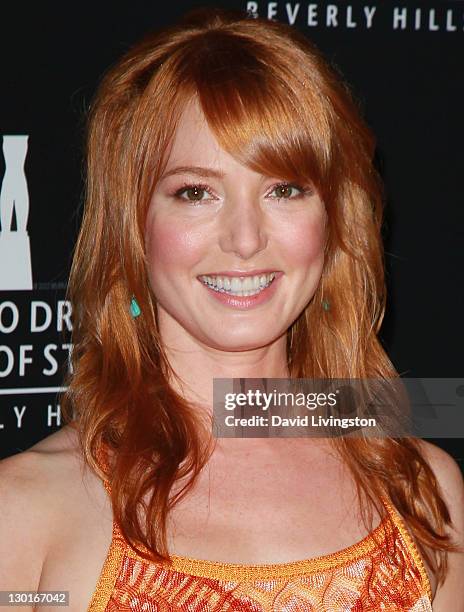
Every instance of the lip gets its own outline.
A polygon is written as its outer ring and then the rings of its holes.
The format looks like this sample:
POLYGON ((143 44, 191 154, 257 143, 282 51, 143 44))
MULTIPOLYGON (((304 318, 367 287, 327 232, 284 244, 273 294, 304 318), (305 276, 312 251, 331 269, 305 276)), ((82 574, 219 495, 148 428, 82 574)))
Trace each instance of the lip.
POLYGON ((264 274, 269 274, 275 272, 277 277, 283 274, 281 271, 269 268, 270 269, 259 269, 246 271, 244 270, 238 270, 220 271, 205 273, 198 276, 198 278, 201 276, 226 276, 231 277, 236 276, 240 276, 244 277, 253 276, 264 274))

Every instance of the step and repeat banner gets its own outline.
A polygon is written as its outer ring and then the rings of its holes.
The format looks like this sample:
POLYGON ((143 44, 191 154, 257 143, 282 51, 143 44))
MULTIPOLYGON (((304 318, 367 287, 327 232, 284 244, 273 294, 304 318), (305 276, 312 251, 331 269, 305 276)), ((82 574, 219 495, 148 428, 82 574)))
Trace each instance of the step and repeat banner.
MULTIPOLYGON (((72 306, 66 298, 67 277, 80 220, 83 188, 83 137, 87 110, 102 73, 148 30, 172 23, 189 9, 207 3, 179 1, 174 3, 137 2, 93 3, 82 1, 65 5, 40 2, 40 7, 2 6, 0 130, 0 458, 26 449, 61 426, 60 395, 72 345, 72 306)), ((310 37, 351 86, 366 118, 377 137, 377 163, 386 185, 387 203, 384 233, 389 299, 380 338, 399 372, 405 377, 462 378, 464 374, 463 291, 464 241, 463 136, 464 82, 464 1, 375 0, 363 2, 215 2, 214 6, 247 10, 266 18, 288 23, 310 37)), ((457 457, 464 469, 463 439, 449 438, 435 441, 457 457)))

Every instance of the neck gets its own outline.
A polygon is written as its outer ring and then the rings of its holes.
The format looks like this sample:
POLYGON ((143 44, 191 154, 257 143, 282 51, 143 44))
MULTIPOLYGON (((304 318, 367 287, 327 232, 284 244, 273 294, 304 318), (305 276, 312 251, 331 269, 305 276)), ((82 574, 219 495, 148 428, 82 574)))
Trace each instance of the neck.
POLYGON ((196 341, 190 343, 190 346, 165 346, 165 351, 169 362, 177 377, 171 377, 169 383, 176 392, 187 400, 197 404, 211 414, 213 405, 213 379, 218 378, 289 378, 286 351, 286 338, 285 334, 274 342, 266 346, 247 351, 239 351, 227 352, 206 346, 196 341))

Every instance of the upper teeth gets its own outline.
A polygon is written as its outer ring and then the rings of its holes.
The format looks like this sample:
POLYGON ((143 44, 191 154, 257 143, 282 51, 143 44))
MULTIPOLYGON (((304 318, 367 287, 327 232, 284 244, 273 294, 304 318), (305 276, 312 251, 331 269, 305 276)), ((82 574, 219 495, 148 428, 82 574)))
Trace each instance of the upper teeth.
POLYGON ((276 273, 272 272, 273 273, 252 276, 242 277, 218 276, 199 276, 200 280, 206 284, 217 289, 234 292, 245 291, 255 291, 263 288, 269 284, 275 277, 276 273))

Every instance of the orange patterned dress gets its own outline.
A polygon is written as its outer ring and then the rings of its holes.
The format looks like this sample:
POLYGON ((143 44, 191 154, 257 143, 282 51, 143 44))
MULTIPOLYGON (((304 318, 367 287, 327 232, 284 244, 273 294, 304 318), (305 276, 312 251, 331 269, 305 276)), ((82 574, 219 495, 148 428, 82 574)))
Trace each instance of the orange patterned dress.
MULTIPOLYGON (((136 554, 124 539, 117 524, 113 521, 113 535, 109 551, 87 612, 271 612, 431 612, 431 586, 423 563, 416 546, 397 511, 387 499, 383 498, 387 513, 378 526, 362 540, 338 552, 315 558, 280 564, 246 565, 203 560, 171 555, 172 564, 150 562, 136 554)), ((106 490, 110 493, 109 483, 105 481, 106 490)), ((103 466, 106 461, 100 452, 103 466)))

